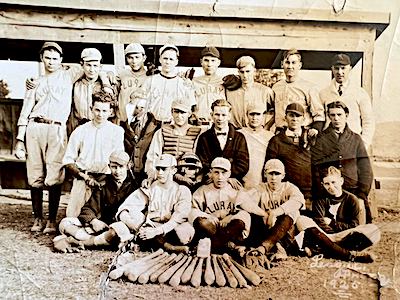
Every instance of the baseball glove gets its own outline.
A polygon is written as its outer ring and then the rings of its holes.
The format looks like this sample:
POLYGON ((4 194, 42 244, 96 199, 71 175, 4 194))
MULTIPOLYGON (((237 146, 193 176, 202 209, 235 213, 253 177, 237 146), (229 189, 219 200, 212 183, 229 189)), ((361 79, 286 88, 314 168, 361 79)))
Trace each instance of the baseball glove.
POLYGON ((261 253, 258 249, 254 248, 249 249, 244 255, 243 260, 243 264, 249 269, 255 272, 259 273, 263 273, 267 270, 271 269, 271 264, 269 260, 265 254, 261 253))
POLYGON ((230 74, 228 75, 227 75, 222 79, 223 81, 222 85, 228 90, 232 91, 236 90, 240 88, 242 83, 240 77, 236 75, 230 74))

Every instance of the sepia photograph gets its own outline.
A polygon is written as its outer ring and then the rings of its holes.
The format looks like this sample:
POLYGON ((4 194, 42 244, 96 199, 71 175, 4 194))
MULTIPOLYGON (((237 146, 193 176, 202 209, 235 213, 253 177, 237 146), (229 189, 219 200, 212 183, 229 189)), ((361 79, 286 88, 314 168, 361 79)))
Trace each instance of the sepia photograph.
POLYGON ((251 300, 300 299, 400 299, 400 86, 397 80, 400 67, 400 2, 396 0, 282 0, 143 0, 93 1, 0 0, 0 251, 0 299, 166 299, 247 299, 251 300))

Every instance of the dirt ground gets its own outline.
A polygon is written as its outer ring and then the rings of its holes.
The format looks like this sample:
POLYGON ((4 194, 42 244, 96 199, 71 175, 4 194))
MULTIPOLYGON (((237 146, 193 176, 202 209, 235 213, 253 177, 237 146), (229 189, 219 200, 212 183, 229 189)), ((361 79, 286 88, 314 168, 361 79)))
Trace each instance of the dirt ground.
MULTIPOLYGON (((105 299, 275 299, 400 299, 400 213, 380 211, 377 221, 383 233, 381 242, 371 250, 379 257, 373 264, 348 263, 322 258, 290 257, 269 271, 261 285, 250 289, 241 289, 206 287, 194 288, 190 286, 179 286, 175 288, 165 285, 151 284, 143 285, 135 284, 122 280, 110 281, 105 291, 105 299), (380 283, 371 277, 375 277, 379 275, 380 283)), ((62 254, 52 252, 52 236, 40 234, 32 234, 29 230, 32 222, 29 202, 21 204, 0 204, 0 299, 98 299, 101 293, 100 282, 115 254, 111 251, 101 250, 92 251, 86 250, 80 253, 62 254)), ((65 209, 61 209, 59 218, 63 216, 65 209)))

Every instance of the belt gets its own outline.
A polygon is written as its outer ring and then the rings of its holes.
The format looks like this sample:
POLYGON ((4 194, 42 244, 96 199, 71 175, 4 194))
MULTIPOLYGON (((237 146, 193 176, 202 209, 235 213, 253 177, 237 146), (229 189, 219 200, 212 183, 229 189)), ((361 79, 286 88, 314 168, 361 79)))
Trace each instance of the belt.
POLYGON ((34 122, 39 123, 48 124, 52 124, 61 126, 61 122, 57 121, 55 121, 47 119, 40 117, 34 117, 33 120, 34 122))

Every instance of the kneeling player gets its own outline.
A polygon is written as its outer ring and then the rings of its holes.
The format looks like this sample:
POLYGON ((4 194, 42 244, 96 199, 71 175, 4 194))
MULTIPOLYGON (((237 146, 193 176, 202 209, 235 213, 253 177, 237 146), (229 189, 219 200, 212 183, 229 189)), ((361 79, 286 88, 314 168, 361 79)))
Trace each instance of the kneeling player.
POLYGON ((78 217, 66 217, 60 222, 59 229, 62 234, 54 239, 54 246, 56 250, 63 252, 70 252, 76 250, 72 247, 78 245, 91 246, 110 245, 113 241, 118 241, 117 236, 119 236, 121 242, 127 241, 133 237, 125 225, 120 222, 116 222, 114 217, 121 203, 136 189, 137 185, 128 174, 129 155, 123 151, 115 151, 109 156, 111 174, 107 175, 105 181, 105 185, 100 188, 94 190, 90 198, 83 207, 78 217))
POLYGON ((186 186, 180 185, 173 181, 173 177, 176 172, 177 161, 171 154, 162 154, 155 163, 156 175, 156 180, 151 184, 149 188, 141 188, 132 193, 120 207, 117 214, 117 218, 126 224, 132 232, 138 232, 139 242, 143 247, 157 248, 162 247, 168 250, 178 252, 188 252, 189 248, 183 245, 187 244, 192 240, 194 233, 194 229, 187 221, 188 216, 191 208, 191 195, 190 191, 186 186))
POLYGON ((314 250, 314 253, 322 253, 329 257, 350 261, 371 263, 374 259, 370 253, 364 252, 357 252, 363 250, 379 241, 381 236, 379 228, 373 224, 361 224, 365 219, 360 201, 356 196, 342 189, 344 181, 340 171, 331 165, 327 170, 324 178, 322 184, 326 192, 322 197, 316 200, 313 204, 314 220, 304 216, 299 217, 296 224, 299 230, 304 232, 303 244, 302 247, 314 250))
POLYGON ((206 237, 211 237, 211 242, 212 252, 223 253, 229 241, 233 241, 234 243, 241 242, 248 236, 250 225, 250 215, 244 210, 237 211, 235 204, 238 191, 232 188, 228 181, 231 174, 231 165, 228 159, 217 157, 211 163, 210 177, 212 183, 199 187, 193 195, 193 206, 190 218, 193 224, 198 239, 206 237))

